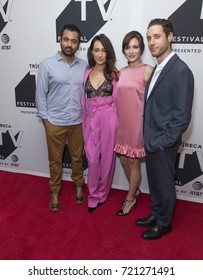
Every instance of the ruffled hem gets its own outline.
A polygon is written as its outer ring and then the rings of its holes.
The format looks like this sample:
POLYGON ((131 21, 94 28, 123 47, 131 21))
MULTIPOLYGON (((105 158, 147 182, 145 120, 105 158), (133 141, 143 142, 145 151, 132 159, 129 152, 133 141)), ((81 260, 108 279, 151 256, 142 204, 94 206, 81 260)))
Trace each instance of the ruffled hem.
POLYGON ((114 149, 115 152, 119 154, 124 155, 131 158, 142 158, 146 156, 145 150, 143 146, 143 148, 136 149, 138 148, 131 148, 127 146, 123 146, 119 144, 116 144, 115 148, 114 149))

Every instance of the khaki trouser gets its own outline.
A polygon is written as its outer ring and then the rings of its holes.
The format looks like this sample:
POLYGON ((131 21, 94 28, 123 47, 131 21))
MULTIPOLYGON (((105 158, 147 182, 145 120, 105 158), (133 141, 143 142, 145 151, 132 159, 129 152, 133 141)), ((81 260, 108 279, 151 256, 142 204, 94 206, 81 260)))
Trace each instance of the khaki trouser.
POLYGON ((72 164, 72 173, 71 177, 77 187, 82 187, 84 183, 82 153, 83 155, 83 141, 82 128, 82 124, 66 126, 60 126, 54 125, 47 121, 44 122, 45 127, 48 150, 50 177, 49 185, 51 192, 59 192, 61 188, 62 170, 62 160, 64 149, 65 144, 67 143, 70 152, 72 164))

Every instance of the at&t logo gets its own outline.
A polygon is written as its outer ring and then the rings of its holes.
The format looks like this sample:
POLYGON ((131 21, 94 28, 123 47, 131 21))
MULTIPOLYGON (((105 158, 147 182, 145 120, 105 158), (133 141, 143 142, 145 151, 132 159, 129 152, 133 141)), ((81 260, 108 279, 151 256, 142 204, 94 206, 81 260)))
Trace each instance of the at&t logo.
POLYGON ((64 25, 69 23, 74 24, 80 28, 82 35, 81 42, 87 43, 104 25, 110 18, 113 9, 116 2, 116 0, 72 0, 66 7, 56 20, 57 38, 56 38, 58 43, 60 41, 60 37, 61 31, 64 25))

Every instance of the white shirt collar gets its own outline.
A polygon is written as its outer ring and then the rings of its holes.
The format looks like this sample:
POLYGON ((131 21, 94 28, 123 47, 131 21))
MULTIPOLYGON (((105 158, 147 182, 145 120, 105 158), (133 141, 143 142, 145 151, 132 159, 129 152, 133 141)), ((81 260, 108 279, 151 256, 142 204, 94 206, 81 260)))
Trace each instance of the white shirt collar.
POLYGON ((163 68, 172 57, 175 53, 173 50, 165 59, 166 60, 163 60, 159 65, 158 63, 157 68, 163 68))

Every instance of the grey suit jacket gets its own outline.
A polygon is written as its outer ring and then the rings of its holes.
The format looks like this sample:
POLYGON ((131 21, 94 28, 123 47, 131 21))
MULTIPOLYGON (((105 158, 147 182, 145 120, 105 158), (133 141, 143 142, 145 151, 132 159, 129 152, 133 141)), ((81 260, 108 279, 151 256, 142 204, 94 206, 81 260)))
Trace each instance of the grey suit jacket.
POLYGON ((154 152, 161 148, 169 148, 181 141, 181 137, 183 133, 187 128, 190 122, 194 91, 194 78, 192 73, 188 66, 175 54, 168 62, 163 69, 156 82, 152 90, 150 95, 147 100, 147 94, 150 82, 154 72, 152 74, 147 84, 145 94, 144 121, 144 140, 146 149, 150 152, 154 152))

